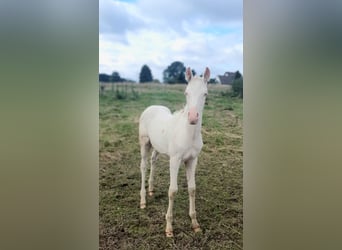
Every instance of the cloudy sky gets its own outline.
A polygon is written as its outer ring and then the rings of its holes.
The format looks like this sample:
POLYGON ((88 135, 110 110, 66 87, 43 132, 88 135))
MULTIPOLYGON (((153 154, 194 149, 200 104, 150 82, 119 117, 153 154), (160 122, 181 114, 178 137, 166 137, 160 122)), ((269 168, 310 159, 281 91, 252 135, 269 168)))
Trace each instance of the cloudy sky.
POLYGON ((150 67, 153 77, 162 81, 162 73, 173 61, 182 61, 185 66, 194 69, 198 74, 202 74, 206 66, 210 68, 212 78, 227 71, 234 71, 238 70, 243 73, 243 34, 242 11, 242 0, 124 0, 99 0, 99 72, 110 74, 114 71, 118 71, 121 77, 138 81, 141 68, 145 63, 150 67))

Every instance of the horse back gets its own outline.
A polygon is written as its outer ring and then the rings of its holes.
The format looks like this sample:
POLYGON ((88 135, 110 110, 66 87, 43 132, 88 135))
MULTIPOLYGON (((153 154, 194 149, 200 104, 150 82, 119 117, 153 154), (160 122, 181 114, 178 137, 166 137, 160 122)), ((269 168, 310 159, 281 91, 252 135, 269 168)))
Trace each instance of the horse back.
POLYGON ((154 105, 150 106, 144 110, 140 117, 140 124, 145 123, 146 125, 154 120, 156 120, 170 117, 171 113, 171 111, 167 107, 159 105, 154 105))

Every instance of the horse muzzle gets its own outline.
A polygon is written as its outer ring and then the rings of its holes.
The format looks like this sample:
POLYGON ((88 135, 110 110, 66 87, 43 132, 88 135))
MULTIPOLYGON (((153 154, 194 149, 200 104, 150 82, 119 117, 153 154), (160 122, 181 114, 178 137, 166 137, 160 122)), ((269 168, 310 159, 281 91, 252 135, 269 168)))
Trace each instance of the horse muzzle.
POLYGON ((195 107, 193 107, 189 109, 188 116, 188 120, 191 125, 196 125, 199 119, 199 113, 197 111, 195 107))

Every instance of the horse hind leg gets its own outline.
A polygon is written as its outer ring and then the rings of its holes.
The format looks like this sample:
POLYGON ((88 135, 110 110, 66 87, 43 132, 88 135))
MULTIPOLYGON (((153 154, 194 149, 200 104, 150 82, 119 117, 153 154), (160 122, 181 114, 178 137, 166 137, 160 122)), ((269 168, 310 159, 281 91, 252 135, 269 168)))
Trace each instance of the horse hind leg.
POLYGON ((149 179, 148 183, 149 181, 149 196, 153 196, 154 190, 154 175, 155 163, 157 159, 158 155, 158 152, 155 150, 152 151, 151 160, 151 166, 149 179))
POLYGON ((140 194, 141 198, 140 203, 140 208, 142 208, 142 209, 146 207, 146 197, 145 180, 147 165, 147 160, 149 151, 151 147, 150 141, 148 137, 146 136, 140 136, 139 141, 140 139, 141 158, 140 171, 141 169, 141 187, 140 194))

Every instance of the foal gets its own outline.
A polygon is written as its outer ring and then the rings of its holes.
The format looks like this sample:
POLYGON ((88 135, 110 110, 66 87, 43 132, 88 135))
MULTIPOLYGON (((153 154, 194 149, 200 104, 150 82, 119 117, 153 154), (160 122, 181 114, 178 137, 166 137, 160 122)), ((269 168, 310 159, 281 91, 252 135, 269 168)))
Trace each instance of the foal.
POLYGON ((168 193, 169 201, 168 209, 166 215, 166 237, 173 237, 172 221, 173 219, 173 204, 178 188, 177 181, 178 171, 182 162, 185 162, 189 197, 189 215, 192 221, 192 227, 195 232, 200 232, 200 227, 196 219, 195 202, 195 192, 196 188, 195 181, 195 171, 199 154, 203 145, 201 131, 202 119, 202 115, 206 97, 208 92, 207 85, 210 75, 210 71, 206 67, 203 77, 193 76, 190 68, 186 68, 186 79, 188 83, 185 91, 186 101, 186 105, 183 110, 171 114, 170 110, 166 107, 162 106, 149 106, 141 115, 139 123, 139 139, 141 150, 141 189, 140 193, 141 197, 140 205, 141 209, 146 207, 146 200, 145 179, 148 153, 151 147, 153 148, 151 160, 151 168, 149 180, 149 195, 153 196, 153 184, 154 164, 157 158, 158 153, 167 154, 170 158, 170 184, 168 193))

